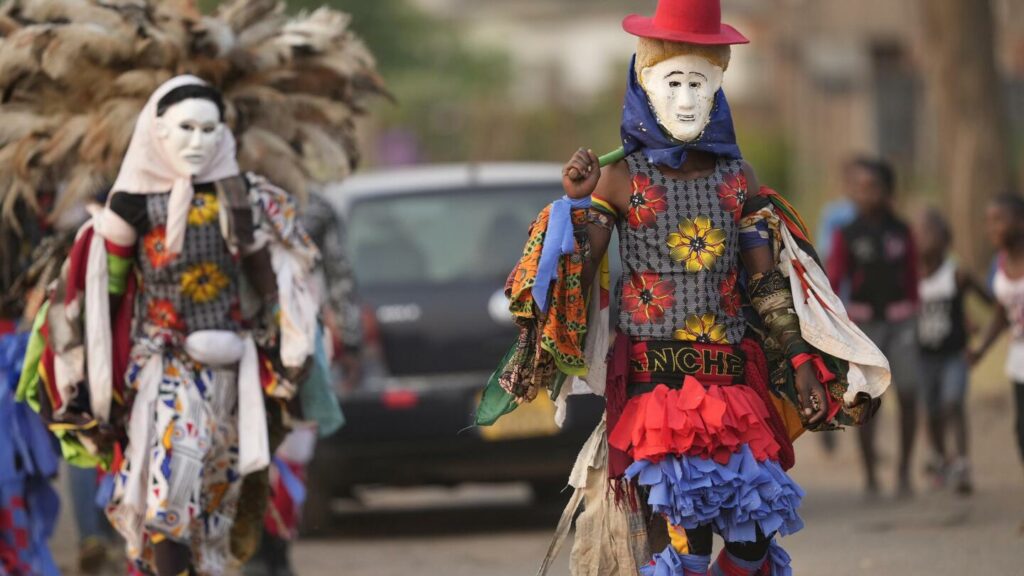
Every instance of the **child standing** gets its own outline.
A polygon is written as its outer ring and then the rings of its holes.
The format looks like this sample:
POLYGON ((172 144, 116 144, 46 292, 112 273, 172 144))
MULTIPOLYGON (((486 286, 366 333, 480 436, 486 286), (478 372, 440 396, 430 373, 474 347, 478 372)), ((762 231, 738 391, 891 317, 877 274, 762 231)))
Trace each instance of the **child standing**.
POLYGON ((948 482, 959 494, 969 494, 972 489, 967 453, 967 427, 965 399, 968 382, 967 341, 968 332, 964 304, 965 296, 972 291, 988 303, 992 302, 991 295, 966 271, 961 269, 949 252, 952 237, 949 224, 938 210, 930 208, 921 213, 915 222, 915 237, 919 248, 922 277, 919 283, 921 306, 918 322, 918 340, 921 356, 922 391, 928 417, 929 438, 933 452, 928 471, 938 486, 948 482), (955 440, 953 452, 947 450, 946 439, 950 432, 955 440))
POLYGON ((1016 430, 1019 450, 1024 461, 1024 199, 1012 193, 995 198, 988 207, 986 219, 991 242, 998 251, 998 264, 993 283, 993 289, 997 302, 997 313, 988 327, 980 345, 970 356, 972 364, 980 360, 1005 329, 1010 328, 1012 337, 1006 364, 1006 372, 1013 384, 1016 413, 1016 430))

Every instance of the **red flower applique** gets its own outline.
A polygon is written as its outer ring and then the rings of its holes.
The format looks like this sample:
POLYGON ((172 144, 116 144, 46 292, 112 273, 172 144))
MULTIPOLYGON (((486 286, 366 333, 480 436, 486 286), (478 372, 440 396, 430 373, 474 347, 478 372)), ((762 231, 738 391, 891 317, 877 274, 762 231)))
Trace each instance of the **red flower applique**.
POLYGON ((722 209, 733 214, 736 221, 740 220, 742 212, 742 208, 747 195, 747 182, 744 173, 741 171, 737 173, 726 175, 722 183, 718 186, 717 191, 722 209))
POLYGON ((741 296, 737 288, 738 271, 734 269, 720 284, 719 289, 721 309, 729 316, 734 317, 739 315, 742 305, 741 296))
POLYGON ((648 176, 641 174, 636 174, 632 181, 633 190, 630 197, 628 219, 629 225, 633 228, 649 227, 655 224, 658 213, 665 211, 667 207, 667 202, 665 198, 667 191, 666 187, 658 185, 652 185, 648 176))
POLYGON ((169 264, 173 259, 172 254, 167 250, 165 228, 162 226, 154 227, 144 238, 143 243, 146 256, 151 265, 155 268, 161 268, 169 264))
POLYGON ((181 320, 172 302, 164 299, 154 299, 149 302, 147 309, 147 316, 149 321, 156 326, 161 328, 177 330, 184 330, 184 324, 181 320))
POLYGON ((624 288, 622 297, 624 309, 631 314, 633 323, 638 324, 650 324, 660 321, 664 318, 666 309, 674 305, 675 301, 674 293, 676 286, 672 280, 659 280, 659 275, 652 273, 632 274, 629 282, 624 288))

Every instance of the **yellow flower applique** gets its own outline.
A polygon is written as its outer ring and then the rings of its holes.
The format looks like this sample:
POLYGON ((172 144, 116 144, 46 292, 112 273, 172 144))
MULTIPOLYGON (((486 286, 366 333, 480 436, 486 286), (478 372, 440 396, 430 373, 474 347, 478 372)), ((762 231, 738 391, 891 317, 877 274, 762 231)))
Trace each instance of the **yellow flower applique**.
POLYGON ((701 216, 693 220, 685 217, 678 225, 679 232, 669 234, 667 243, 671 251, 671 257, 678 262, 685 262, 687 272, 693 273, 711 269, 718 258, 724 254, 726 247, 726 233, 721 229, 713 228, 709 217, 701 216))
POLYGON ((193 197, 188 216, 188 224, 194 226, 201 226, 218 221, 219 217, 219 203, 216 195, 207 193, 196 193, 193 197))
POLYGON ((181 289, 183 293, 197 303, 203 303, 212 300, 225 288, 231 283, 228 278, 215 264, 207 262, 193 266, 183 273, 181 279, 181 289))
POLYGON ((710 313, 702 315, 692 315, 687 318, 685 324, 685 328, 676 330, 673 335, 676 340, 706 344, 724 344, 728 343, 726 336, 726 329, 724 325, 718 324, 715 314, 710 313))

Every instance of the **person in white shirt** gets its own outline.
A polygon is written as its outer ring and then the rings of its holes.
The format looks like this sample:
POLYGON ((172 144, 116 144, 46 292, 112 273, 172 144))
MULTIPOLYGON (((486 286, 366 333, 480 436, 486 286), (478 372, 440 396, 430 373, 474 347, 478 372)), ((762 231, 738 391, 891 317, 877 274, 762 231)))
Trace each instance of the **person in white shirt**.
POLYGON ((993 245, 998 251, 998 265, 993 282, 993 290, 998 303, 997 313, 986 330, 981 345, 970 353, 972 364, 980 360, 1002 333, 1009 327, 1012 338, 1006 363, 1006 372, 1013 384, 1016 412, 1016 429, 1019 449, 1024 462, 1024 197, 1007 193, 993 200, 988 209, 986 227, 993 245))

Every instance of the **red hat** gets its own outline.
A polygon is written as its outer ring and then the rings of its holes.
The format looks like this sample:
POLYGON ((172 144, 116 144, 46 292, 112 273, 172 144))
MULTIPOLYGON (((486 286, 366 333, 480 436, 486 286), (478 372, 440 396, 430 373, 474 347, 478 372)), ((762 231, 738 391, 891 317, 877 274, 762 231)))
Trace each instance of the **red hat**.
POLYGON ((748 43, 750 41, 734 28, 721 22, 721 11, 720 0, 660 0, 653 18, 634 14, 627 16, 623 21, 623 29, 630 34, 642 37, 670 41, 706 45, 727 45, 748 43))

